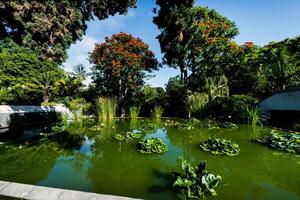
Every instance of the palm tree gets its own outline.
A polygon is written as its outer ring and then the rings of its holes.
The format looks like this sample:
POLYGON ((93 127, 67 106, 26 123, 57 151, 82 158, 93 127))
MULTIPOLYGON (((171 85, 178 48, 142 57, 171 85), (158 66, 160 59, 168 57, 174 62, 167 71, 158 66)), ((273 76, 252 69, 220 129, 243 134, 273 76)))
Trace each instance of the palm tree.
POLYGON ((74 75, 80 79, 83 80, 85 80, 86 75, 87 77, 87 72, 83 64, 79 64, 73 67, 73 75, 74 75))
POLYGON ((43 94, 43 102, 49 102, 53 93, 58 91, 61 85, 66 85, 66 82, 63 77, 62 74, 57 74, 57 72, 55 71, 47 71, 49 72, 42 73, 38 78, 34 78, 32 82, 24 85, 25 88, 40 92, 43 94))

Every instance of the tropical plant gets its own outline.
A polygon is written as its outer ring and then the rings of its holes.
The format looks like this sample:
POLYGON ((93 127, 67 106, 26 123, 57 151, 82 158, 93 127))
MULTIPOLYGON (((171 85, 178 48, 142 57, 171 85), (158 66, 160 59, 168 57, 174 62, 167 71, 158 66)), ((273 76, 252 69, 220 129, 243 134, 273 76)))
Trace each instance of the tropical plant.
POLYGON ((115 117, 117 105, 115 98, 107 98, 99 97, 96 102, 97 109, 98 119, 99 122, 104 121, 111 120, 115 117))
POLYGON ((73 43, 83 36, 87 27, 86 22, 96 17, 101 20, 105 19, 114 14, 125 14, 128 10, 129 7, 134 7, 137 1, 133 0, 125 0, 121 2, 117 0, 75 0, 61 0, 63 1, 47 0, 43 1, 37 0, 24 0, 20 1, 10 0, 0 2, 0 39, 7 38, 11 38, 20 45, 23 45, 35 50, 44 57, 50 58, 56 62, 63 62, 66 57, 66 51, 70 46, 73 43))
POLYGON ((188 96, 189 112, 189 118, 196 115, 201 118, 206 117, 207 114, 206 111, 209 101, 209 95, 208 95, 204 93, 193 93, 188 96))
POLYGON ((58 113, 58 118, 59 122, 55 125, 51 127, 51 129, 53 132, 54 133, 60 133, 66 131, 70 124, 70 119, 71 115, 70 117, 67 113, 60 113, 59 115, 58 113))
POLYGON ((135 119, 134 120, 138 119, 139 111, 140 113, 140 108, 135 106, 131 107, 130 108, 130 115, 131 119, 135 119))
POLYGON ((168 147, 161 139, 157 138, 148 138, 150 139, 146 139, 137 143, 136 148, 137 151, 145 154, 160 153, 158 154, 168 151, 168 147))
POLYGON ((115 34, 111 37, 106 37, 105 42, 101 44, 97 44, 91 56, 91 61, 94 65, 93 70, 93 77, 92 77, 97 89, 102 95, 111 96, 117 96, 119 109, 121 113, 121 117, 125 117, 127 108, 130 102, 129 98, 133 93, 136 90, 145 84, 143 80, 150 72, 159 68, 158 62, 153 53, 149 48, 149 46, 140 39, 136 38, 129 34, 123 33, 118 34, 115 34))
POLYGON ((270 134, 267 135, 261 139, 258 139, 257 141, 271 148, 277 149, 277 150, 286 152, 300 154, 300 134, 294 134, 290 133, 280 134, 274 130, 272 130, 270 134))
POLYGON ((84 99, 74 99, 72 100, 67 102, 67 104, 68 108, 72 111, 73 115, 77 121, 82 121, 83 119, 83 117, 87 112, 90 109, 91 105, 90 103, 86 103, 84 99))
POLYGON ((242 113, 244 117, 247 121, 247 123, 253 126, 256 126, 258 124, 262 125, 261 120, 260 122, 260 117, 259 110, 255 107, 251 107, 248 105, 242 105, 242 113))
POLYGON ((175 183, 174 181, 173 186, 177 192, 178 190, 180 194, 185 196, 186 197, 182 199, 204 199, 211 196, 216 196, 217 194, 215 190, 215 189, 218 185, 221 179, 221 176, 212 174, 206 170, 206 161, 201 161, 198 166, 197 165, 194 169, 187 161, 182 159, 182 164, 181 166, 185 173, 183 174, 178 173, 174 173, 172 174, 176 176, 175 183))
POLYGON ((200 146, 204 151, 208 151, 214 154, 224 155, 223 154, 230 156, 236 156, 239 154, 240 150, 239 145, 230 141, 222 139, 208 139, 200 144, 200 146))
POLYGON ((153 115, 155 119, 160 119, 161 118, 164 111, 162 107, 159 106, 155 106, 154 110, 153 115))
POLYGON ((219 77, 209 77, 205 79, 206 83, 205 87, 209 95, 210 100, 214 100, 216 97, 229 96, 229 87, 227 86, 228 82, 228 80, 225 76, 221 76, 219 77))

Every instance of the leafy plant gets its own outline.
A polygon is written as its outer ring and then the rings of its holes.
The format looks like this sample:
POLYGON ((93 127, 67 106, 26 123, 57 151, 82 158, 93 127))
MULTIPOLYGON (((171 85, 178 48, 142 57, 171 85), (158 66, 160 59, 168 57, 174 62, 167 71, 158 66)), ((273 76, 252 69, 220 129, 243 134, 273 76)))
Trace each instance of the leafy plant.
POLYGON ((97 107, 98 117, 99 122, 108 120, 112 120, 115 116, 116 113, 117 103, 115 98, 105 98, 99 97, 96 102, 97 107))
POLYGON ((140 133, 127 132, 124 134, 118 134, 114 135, 114 139, 118 140, 119 141, 129 140, 138 139, 142 137, 144 135, 140 133))
POLYGON ((202 117, 206 117, 206 109, 209 102, 209 95, 208 95, 204 93, 193 93, 188 96, 189 112, 189 117, 197 115, 202 118, 202 117))
POLYGON ((280 134, 273 130, 272 129, 271 134, 267 135, 261 139, 258 139, 257 141, 271 148, 277 149, 278 150, 287 152, 292 153, 300 154, 300 135, 298 134, 287 133, 285 134, 280 134))
POLYGON ((60 113, 59 116, 59 121, 56 125, 51 127, 51 129, 54 133, 58 133, 66 131, 67 127, 68 128, 70 124, 70 116, 66 113, 60 113))
POLYGON ((218 127, 223 128, 227 128, 234 129, 239 127, 235 124, 230 122, 219 122, 217 123, 218 127))
POLYGON ((130 115, 131 119, 138 119, 138 116, 140 111, 139 107, 134 106, 130 108, 130 115))
POLYGON ((204 151, 208 151, 214 154, 224 155, 223 154, 230 156, 236 156, 239 154, 240 150, 238 144, 232 142, 227 140, 221 139, 208 139, 208 140, 201 143, 200 146, 204 151))
POLYGON ((206 161, 201 161, 197 167, 193 168, 187 161, 182 159, 182 169, 184 170, 185 174, 181 174, 177 173, 176 179, 173 185, 174 188, 186 197, 185 199, 202 199, 210 196, 214 196, 217 195, 215 189, 218 185, 221 179, 221 176, 212 174, 206 170, 206 161))
POLYGON ((142 153, 146 154, 159 153, 163 153, 167 151, 168 151, 168 147, 161 139, 157 138, 151 138, 139 142, 136 146, 136 150, 142 153))
POLYGON ((256 126, 258 124, 262 125, 262 123, 260 121, 260 116, 259 111, 258 109, 254 107, 250 107, 247 105, 243 105, 242 107, 242 111, 245 119, 247 119, 247 123, 253 126, 256 126))
POLYGON ((159 106, 155 106, 154 111, 154 118, 156 119, 160 119, 164 111, 163 108, 159 106))

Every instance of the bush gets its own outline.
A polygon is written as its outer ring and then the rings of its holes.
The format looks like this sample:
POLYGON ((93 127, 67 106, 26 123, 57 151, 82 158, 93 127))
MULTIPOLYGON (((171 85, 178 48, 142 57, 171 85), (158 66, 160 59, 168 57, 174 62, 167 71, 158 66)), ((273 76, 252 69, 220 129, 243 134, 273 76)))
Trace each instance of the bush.
POLYGON ((209 114, 213 117, 218 119, 219 120, 228 120, 237 122, 246 123, 248 119, 245 116, 243 112, 243 108, 247 107, 251 108, 255 108, 257 104, 259 101, 258 99, 251 96, 243 95, 234 95, 230 97, 218 97, 213 100, 209 105, 209 114))
POLYGON ((171 77, 166 87, 167 101, 168 103, 166 107, 166 112, 167 116, 172 117, 184 117, 184 118, 188 117, 188 98, 187 89, 179 77, 173 77, 172 79, 171 77))

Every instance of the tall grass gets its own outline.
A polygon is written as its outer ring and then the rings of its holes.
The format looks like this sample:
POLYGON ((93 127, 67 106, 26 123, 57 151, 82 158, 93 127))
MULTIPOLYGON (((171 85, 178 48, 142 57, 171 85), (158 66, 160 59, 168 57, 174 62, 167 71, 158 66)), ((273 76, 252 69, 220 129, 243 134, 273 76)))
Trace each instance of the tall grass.
POLYGON ((155 119, 160 119, 161 118, 164 111, 162 107, 160 106, 155 106, 154 110, 153 115, 155 119))
POLYGON ((209 102, 209 95, 204 93, 194 93, 188 96, 189 113, 189 117, 191 117, 193 115, 199 115, 201 118, 206 116, 206 109, 209 102))
POLYGON ((248 105, 242 105, 242 110, 244 118, 247 120, 247 123, 253 126, 255 126, 259 124, 259 125, 263 125, 262 124, 260 120, 260 115, 259 111, 256 107, 252 107, 248 105))
POLYGON ((131 119, 137 119, 140 111, 139 107, 133 106, 134 107, 130 107, 130 115, 131 119))
POLYGON ((107 98, 99 97, 96 102, 98 118, 99 122, 104 121, 110 120, 114 118, 116 113, 117 103, 115 98, 107 98))

